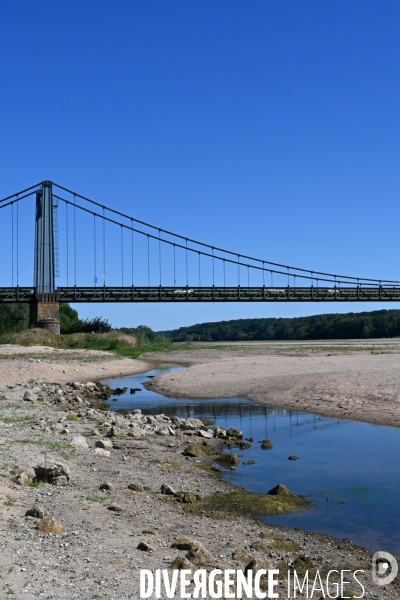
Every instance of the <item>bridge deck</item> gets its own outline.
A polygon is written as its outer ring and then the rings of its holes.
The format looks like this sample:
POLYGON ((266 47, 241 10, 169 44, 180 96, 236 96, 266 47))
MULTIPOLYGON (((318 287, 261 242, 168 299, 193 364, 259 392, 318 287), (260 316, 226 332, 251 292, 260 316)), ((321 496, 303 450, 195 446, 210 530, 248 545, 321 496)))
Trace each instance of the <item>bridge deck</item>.
MULTIPOLYGON (((131 287, 59 287, 56 291, 58 301, 62 303, 78 303, 126 302, 149 303, 167 302, 171 303, 184 302, 376 302, 400 302, 400 287, 379 286, 375 287, 290 287, 179 287, 131 287)), ((33 297, 35 292, 34 288, 24 287, 4 288, 0 289, 0 302, 11 303, 29 303, 33 297)))

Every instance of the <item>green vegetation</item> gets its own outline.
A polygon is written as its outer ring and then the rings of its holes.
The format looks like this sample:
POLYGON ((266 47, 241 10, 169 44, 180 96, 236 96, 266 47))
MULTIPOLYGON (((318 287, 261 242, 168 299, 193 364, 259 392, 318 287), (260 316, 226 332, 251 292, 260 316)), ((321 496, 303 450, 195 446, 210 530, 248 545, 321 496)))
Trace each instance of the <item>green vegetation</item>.
MULTIPOLYGON (((110 331, 112 328, 108 322, 100 317, 96 317, 92 319, 79 320, 78 312, 70 307, 68 304, 60 304, 60 323, 61 333, 67 334, 70 333, 101 333, 110 331)), ((0 306, 0 335, 11 334, 29 329, 29 304, 8 304, 2 303, 0 306)))
POLYGON ((174 330, 159 332, 173 342, 216 342, 220 341, 305 340, 339 339, 382 338, 400 337, 400 310, 392 309, 358 313, 336 314, 330 314, 293 318, 271 318, 245 319, 199 324, 174 330))
POLYGON ((96 494, 88 494, 86 498, 87 501, 96 502, 102 503, 107 501, 107 498, 103 496, 96 494))
POLYGON ((206 497, 193 507, 190 504, 187 508, 188 512, 197 512, 204 511, 209 514, 216 513, 227 513, 257 517, 260 515, 266 515, 283 514, 305 510, 311 507, 310 503, 303 497, 291 494, 285 495, 269 495, 257 494, 243 490, 226 493, 219 493, 206 497))

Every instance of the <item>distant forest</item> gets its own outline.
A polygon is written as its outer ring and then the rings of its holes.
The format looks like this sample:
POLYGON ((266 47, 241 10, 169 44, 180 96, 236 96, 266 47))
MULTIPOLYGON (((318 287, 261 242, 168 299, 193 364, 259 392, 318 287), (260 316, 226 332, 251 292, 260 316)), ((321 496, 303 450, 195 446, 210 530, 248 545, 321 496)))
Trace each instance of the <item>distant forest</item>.
POLYGON ((331 314, 293 318, 269 318, 243 319, 199 324, 174 330, 158 332, 174 342, 199 341, 204 342, 221 341, 293 340, 342 339, 400 337, 400 310, 379 310, 370 312, 339 314, 331 314))

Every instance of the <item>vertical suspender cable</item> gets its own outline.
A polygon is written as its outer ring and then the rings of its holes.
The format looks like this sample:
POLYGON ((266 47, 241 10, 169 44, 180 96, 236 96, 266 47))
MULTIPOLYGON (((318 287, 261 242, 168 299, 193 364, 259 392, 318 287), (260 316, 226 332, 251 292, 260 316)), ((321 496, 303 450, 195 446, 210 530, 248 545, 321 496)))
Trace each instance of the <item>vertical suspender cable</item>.
POLYGON ((240 286, 240 256, 238 253, 238 286, 240 286))
POLYGON ((263 260, 263 264, 263 285, 265 288, 265 264, 263 260))
POLYGON ((65 203, 66 209, 66 252, 67 256, 66 267, 66 278, 67 286, 68 288, 69 280, 69 234, 68 213, 68 203, 65 203))
POLYGON ((273 272, 271 269, 271 287, 273 287, 273 272))
POLYGON ((159 231, 159 270, 160 288, 162 284, 162 272, 161 255, 161 240, 160 238, 161 232, 160 228, 159 231))
POLYGON ((213 282, 213 286, 214 288, 215 280, 215 266, 214 251, 214 247, 212 247, 212 266, 213 282))
POLYGON ((131 270, 132 288, 134 285, 134 238, 133 233, 134 235, 133 228, 133 219, 131 219, 131 270))
POLYGON ((186 278, 187 288, 188 286, 188 241, 186 238, 186 278))
POLYGON ((17 288, 19 284, 19 210, 18 195, 17 193, 16 210, 16 278, 17 288))
POLYGON ((250 270, 249 265, 247 265, 248 273, 248 289, 250 286, 250 270))
POLYGON ((174 287, 176 287, 176 246, 177 245, 173 244, 174 254, 174 287))
POLYGON ((12 255, 12 287, 14 287, 14 203, 11 204, 12 214, 12 233, 11 237, 12 255))
POLYGON ((124 268, 123 249, 123 227, 121 224, 121 268, 122 282, 122 286, 123 288, 124 278, 124 268))
POLYGON ((201 289, 201 254, 199 250, 198 254, 199 262, 199 286, 201 289))
POLYGON ((224 283, 224 287, 226 287, 226 262, 224 258, 223 261, 223 271, 224 283))
POLYGON ((76 196, 74 193, 74 284, 76 288, 77 279, 76 274, 77 274, 76 255, 76 196))
POLYGON ((94 279, 95 287, 97 287, 97 265, 96 246, 96 217, 95 213, 93 213, 94 219, 94 279))
POLYGON ((150 287, 150 251, 149 234, 147 234, 147 238, 148 244, 147 244, 148 264, 148 287, 150 287))
POLYGON ((106 274, 106 246, 105 225, 105 208, 103 205, 103 286, 105 286, 106 274))

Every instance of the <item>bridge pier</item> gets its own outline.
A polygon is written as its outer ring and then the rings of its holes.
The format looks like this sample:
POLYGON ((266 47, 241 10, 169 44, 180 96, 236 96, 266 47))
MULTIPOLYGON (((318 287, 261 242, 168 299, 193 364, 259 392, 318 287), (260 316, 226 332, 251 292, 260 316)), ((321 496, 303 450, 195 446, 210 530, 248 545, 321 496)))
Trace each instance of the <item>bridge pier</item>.
POLYGON ((50 331, 56 334, 60 334, 59 300, 59 294, 55 293, 37 293, 32 298, 30 305, 30 326, 33 327, 42 328, 50 331))

